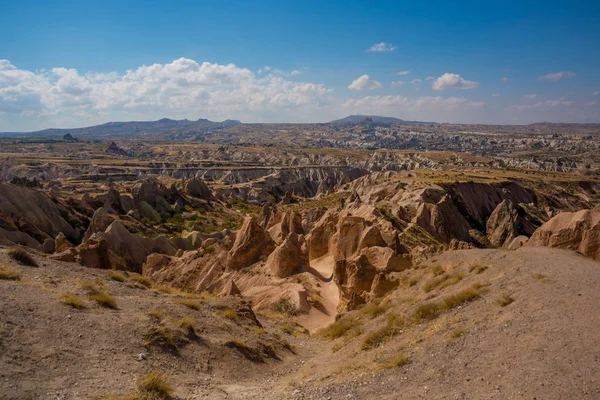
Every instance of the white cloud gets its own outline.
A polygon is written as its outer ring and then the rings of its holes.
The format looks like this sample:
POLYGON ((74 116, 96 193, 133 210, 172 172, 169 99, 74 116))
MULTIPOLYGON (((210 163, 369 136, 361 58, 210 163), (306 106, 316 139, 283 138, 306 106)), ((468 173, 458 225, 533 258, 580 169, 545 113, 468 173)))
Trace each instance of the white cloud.
POLYGON ((373 45, 365 51, 370 52, 392 52, 396 50, 396 47, 390 44, 386 44, 385 42, 381 42, 373 45))
MULTIPOLYGON (((265 76, 258 76, 248 69, 231 64, 223 65, 206 62, 200 64, 191 59, 181 58, 170 63, 147 65, 122 73, 90 73, 83 75, 74 69, 56 68, 41 73, 18 69, 7 60, 0 60, 0 112, 34 116, 45 121, 74 121, 69 123, 79 125, 76 121, 94 118, 105 120, 107 115, 111 117, 125 114, 129 118, 139 118, 154 119, 158 116, 180 117, 207 116, 230 118, 241 115, 261 115, 306 108, 311 110, 329 103, 331 90, 321 84, 290 81, 276 74, 270 66, 262 67, 263 72, 273 71, 265 76)), ((285 75, 297 75, 297 72, 291 71, 285 75)))
POLYGON ((433 76, 429 76, 424 79, 428 81, 432 80, 434 80, 437 79, 433 76))
POLYGON ((545 74, 547 75, 540 76, 539 80, 549 80, 555 82, 562 79, 575 76, 575 75, 576 74, 571 71, 560 71, 562 72, 551 73, 545 74))
POLYGON ((493 92, 492 97, 498 97, 501 95, 498 93, 494 93, 493 92))
POLYGON ((586 102, 585 105, 588 106, 593 106, 597 104, 597 101, 589 101, 591 102, 586 102))
POLYGON ((434 81, 432 87, 435 90, 441 90, 458 89, 467 90, 475 88, 479 86, 479 83, 477 82, 466 80, 457 74, 449 73, 445 73, 434 81))
POLYGON ((422 83, 422 80, 419 78, 418 78, 411 80, 410 83, 413 84, 418 84, 422 83))
POLYGON ((402 86, 407 82, 400 80, 396 81, 392 81, 391 84, 392 86, 397 87, 402 86))
POLYGON ((410 74, 410 71, 406 70, 407 71, 401 71, 397 72, 397 75, 404 76, 410 74))
POLYGON ((501 77, 501 81, 505 83, 511 80, 507 77, 503 77, 502 79, 501 77))
POLYGON ((527 99, 535 99, 537 96, 537 94, 529 94, 522 96, 527 99))
POLYGON ((600 91, 597 91, 592 94, 595 96, 600 95, 600 91))
POLYGON ((365 74, 354 80, 348 87, 349 89, 358 90, 371 90, 383 87, 382 86, 381 83, 377 81, 372 79, 367 75, 365 74))
POLYGON ((539 101, 535 103, 531 104, 513 104, 506 108, 506 111, 515 111, 520 112, 532 110, 548 110, 553 109, 560 106, 569 106, 574 103, 571 101, 567 101, 563 98, 557 100, 551 100, 539 101))

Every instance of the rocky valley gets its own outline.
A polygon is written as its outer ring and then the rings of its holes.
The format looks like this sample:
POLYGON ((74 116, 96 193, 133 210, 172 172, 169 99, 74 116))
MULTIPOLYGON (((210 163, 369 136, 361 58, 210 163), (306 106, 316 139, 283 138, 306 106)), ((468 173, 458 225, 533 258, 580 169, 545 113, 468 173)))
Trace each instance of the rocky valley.
POLYGON ((0 397, 8 399, 151 398, 269 399, 414 398, 599 398, 600 384, 597 343, 600 272, 600 143, 597 125, 538 124, 525 126, 457 125, 352 119, 328 124, 243 124, 233 120, 221 123, 162 120, 151 123, 110 124, 79 130, 58 130, 0 139, 0 397))

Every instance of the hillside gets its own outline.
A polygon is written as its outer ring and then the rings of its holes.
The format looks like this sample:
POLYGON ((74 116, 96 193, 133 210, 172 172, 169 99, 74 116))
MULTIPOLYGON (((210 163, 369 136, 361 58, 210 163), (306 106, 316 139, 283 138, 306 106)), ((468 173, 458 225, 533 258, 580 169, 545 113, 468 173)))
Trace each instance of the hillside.
POLYGON ((597 372, 599 355, 596 344, 600 321, 595 315, 600 301, 600 264, 568 251, 545 248, 523 248, 516 251, 486 250, 447 251, 402 274, 406 284, 378 303, 343 315, 332 327, 345 326, 338 334, 334 328, 323 332, 336 340, 317 335, 310 337, 298 329, 281 331, 279 318, 259 313, 257 323, 239 298, 191 297, 123 272, 124 283, 113 273, 76 266, 35 256, 40 265, 36 268, 17 265, 0 249, 0 263, 20 275, 20 280, 0 280, 0 298, 4 308, 0 316, 0 396, 5 399, 42 398, 75 399, 132 392, 137 378, 152 370, 167 371, 179 398, 243 399, 400 398, 493 398, 596 399, 600 394, 597 372), (425 312, 426 305, 442 302, 476 286, 477 296, 432 313, 425 312), (116 309, 102 307, 87 298, 94 284, 116 300, 116 309), (174 346, 160 346, 160 327, 167 327, 175 336, 174 346), (62 303, 67 292, 81 298, 85 308, 77 309, 62 303), (462 279, 439 279, 461 275, 462 279))
POLYGON ((351 115, 344 118, 335 120, 328 123, 333 124, 346 124, 366 122, 370 122, 378 124, 429 124, 432 122, 407 121, 400 119, 392 117, 377 116, 371 115, 351 115))
POLYGON ((153 138, 170 138, 174 139, 187 137, 199 134, 208 131, 221 129, 235 125, 240 124, 240 121, 230 120, 226 120, 222 122, 215 122, 204 119, 192 121, 186 119, 182 120, 176 120, 164 118, 156 121, 109 122, 104 124, 88 127, 68 129, 48 129, 32 132, 13 134, 5 133, 0 136, 15 136, 48 137, 61 138, 65 135, 69 134, 85 138, 109 138, 125 136, 130 137, 153 138))

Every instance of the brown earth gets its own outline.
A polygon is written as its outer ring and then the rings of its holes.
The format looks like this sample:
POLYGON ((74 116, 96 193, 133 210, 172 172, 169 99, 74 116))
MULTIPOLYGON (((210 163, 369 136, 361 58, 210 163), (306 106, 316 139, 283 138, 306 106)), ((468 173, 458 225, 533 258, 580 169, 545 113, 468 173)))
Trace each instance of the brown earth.
POLYGON ((297 330, 281 329, 286 320, 270 314, 258 315, 259 327, 240 297, 222 299, 191 298, 200 305, 198 311, 177 303, 190 298, 144 287, 129 272, 124 283, 109 279, 108 272, 37 257, 40 268, 20 266, 6 256, 6 250, 0 251, 0 265, 23 275, 19 281, 0 280, 0 367, 0 397, 8 399, 29 399, 46 398, 77 399, 131 391, 135 378, 152 369, 168 371, 180 398, 242 399, 441 398, 493 398, 594 399, 600 396, 600 351, 596 348, 600 321, 596 314, 600 303, 600 264, 569 251, 539 247, 526 247, 515 251, 484 249, 449 251, 429 259, 426 264, 400 272, 399 280, 406 283, 381 302, 385 311, 371 319, 372 308, 364 307, 341 318, 359 318, 364 333, 329 341, 317 335, 310 337, 297 330), (436 302, 477 283, 486 288, 477 299, 445 312, 432 319, 406 326, 401 332, 383 338, 377 349, 360 350, 366 336, 385 325, 391 313, 408 317, 420 304, 436 302), (175 352, 143 347, 145 333, 161 325, 148 311, 162 309, 168 326, 186 315, 194 320, 197 337, 184 336, 185 343, 175 352), (81 282, 93 281, 116 299, 118 310, 99 307, 89 300, 81 282), (80 311, 60 303, 62 293, 75 293, 88 307, 80 311), (463 274, 463 278, 449 286, 425 290, 437 277, 463 274), (399 354, 407 356, 407 364, 389 369, 385 366, 399 354), (230 343, 236 340, 245 342, 250 350, 245 354, 230 343), (503 307, 498 301, 507 295, 514 301, 503 307), (238 318, 226 318, 225 310, 232 310, 238 318), (287 349, 289 342, 296 354, 287 349))

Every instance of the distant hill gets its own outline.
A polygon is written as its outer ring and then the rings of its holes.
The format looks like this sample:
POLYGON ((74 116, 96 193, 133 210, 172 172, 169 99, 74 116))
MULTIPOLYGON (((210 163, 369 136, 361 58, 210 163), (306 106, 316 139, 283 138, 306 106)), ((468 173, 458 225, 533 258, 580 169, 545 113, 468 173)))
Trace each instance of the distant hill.
POLYGON ((39 131, 22 133, 0 133, 0 136, 12 136, 55 137, 65 137, 66 135, 77 136, 81 138, 96 138, 100 139, 124 136, 131 137, 138 137, 164 139, 180 139, 193 138, 204 133, 237 125, 242 122, 235 120, 227 120, 220 122, 215 122, 205 119, 199 119, 195 121, 164 118, 156 121, 109 122, 104 124, 88 127, 68 129, 47 129, 39 131))
POLYGON ((419 124, 421 123, 428 124, 433 122, 408 121, 392 117, 377 116, 371 115, 350 115, 350 116, 340 119, 329 122, 332 124, 351 124, 356 123, 369 122, 381 124, 419 124))

